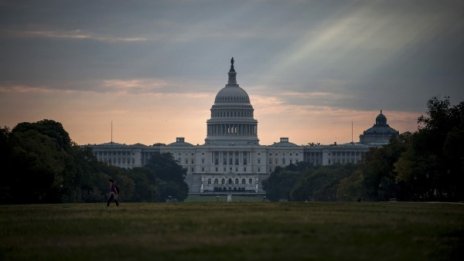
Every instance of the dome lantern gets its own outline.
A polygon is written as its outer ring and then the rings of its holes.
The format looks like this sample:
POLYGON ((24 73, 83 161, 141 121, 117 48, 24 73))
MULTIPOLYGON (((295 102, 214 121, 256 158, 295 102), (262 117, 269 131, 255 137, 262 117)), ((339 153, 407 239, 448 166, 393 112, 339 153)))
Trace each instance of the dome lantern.
POLYGON ((376 125, 381 126, 387 126, 387 119, 383 113, 382 114, 382 110, 380 110, 380 114, 376 117, 376 125))
POLYGON ((228 84, 225 86, 229 87, 238 86, 236 79, 236 73, 234 67, 234 59, 232 56, 231 61, 231 66, 228 75, 229 76, 228 80, 228 84))

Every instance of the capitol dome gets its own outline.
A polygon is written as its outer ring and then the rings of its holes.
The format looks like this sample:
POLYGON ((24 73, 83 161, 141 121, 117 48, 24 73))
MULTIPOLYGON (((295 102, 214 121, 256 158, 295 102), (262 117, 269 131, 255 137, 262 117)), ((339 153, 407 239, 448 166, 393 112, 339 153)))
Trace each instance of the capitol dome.
POLYGON ((231 66, 228 75, 228 82, 217 94, 213 105, 211 108, 211 117, 207 122, 207 137, 205 140, 206 144, 229 145, 258 145, 257 130, 257 122, 253 117, 254 110, 252 106, 248 95, 245 90, 238 85, 236 79, 236 72, 234 68, 234 60, 232 57, 231 66))
POLYGON ((239 87, 234 87, 226 86, 217 93, 215 100, 215 104, 224 103, 244 103, 249 104, 250 100, 248 95, 245 90, 239 87))
POLYGON ((215 104, 226 103, 244 103, 249 104, 250 100, 248 95, 245 90, 244 90, 237 84, 236 77, 236 72, 234 68, 234 60, 232 57, 231 62, 231 67, 228 74, 229 76, 228 82, 224 88, 220 90, 216 96, 215 100, 215 104))

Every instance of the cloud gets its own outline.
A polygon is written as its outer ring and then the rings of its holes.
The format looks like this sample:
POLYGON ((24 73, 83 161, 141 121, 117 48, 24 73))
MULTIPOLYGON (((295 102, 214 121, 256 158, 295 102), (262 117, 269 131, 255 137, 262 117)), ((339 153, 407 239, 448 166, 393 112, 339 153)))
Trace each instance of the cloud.
POLYGON ((327 19, 301 30, 301 36, 291 43, 281 52, 275 56, 259 81, 275 89, 288 82, 293 82, 292 89, 296 91, 318 91, 336 93, 343 98, 336 103, 326 105, 338 106, 347 108, 372 109, 376 104, 394 109, 421 110, 426 100, 438 94, 456 96, 464 99, 464 93, 458 90, 464 79, 456 70, 463 69, 463 57, 458 50, 464 42, 464 24, 460 18, 463 5, 456 2, 436 3, 432 1, 423 1, 419 3, 413 1, 391 4, 387 1, 359 2, 352 3, 327 15, 327 19))
POLYGON ((60 39, 83 40, 92 40, 96 41, 114 43, 121 42, 125 43, 140 42, 144 42, 148 39, 144 37, 120 37, 105 35, 101 35, 85 31, 78 29, 75 30, 67 31, 39 30, 21 31, 4 31, 3 33, 7 35, 18 37, 33 38, 53 38, 60 39))
POLYGON ((0 93, 15 95, 16 94, 51 94, 55 95, 62 94, 77 94, 81 95, 94 94, 101 94, 105 93, 112 94, 116 94, 122 96, 137 96, 170 97, 184 97, 184 99, 193 98, 204 98, 209 97, 213 99, 216 93, 198 88, 191 88, 189 91, 181 88, 185 83, 158 79, 145 79, 138 78, 134 79, 110 79, 93 82, 84 82, 81 84, 92 85, 92 87, 88 87, 82 86, 78 88, 74 85, 69 88, 58 88, 51 86, 16 84, 0 84, 0 93))
POLYGON ((5 85, 0 85, 0 93, 48 93, 53 92, 53 89, 41 86, 18 85, 11 84, 7 84, 5 85))
POLYGON ((457 101, 463 100, 464 64, 464 21, 462 17, 463 1, 410 0, 406 1, 198 1, 113 1, 111 5, 99 0, 84 3, 77 1, 45 1, 7 1, 0 10, 0 114, 8 112, 17 118, 8 116, 9 122, 55 116, 73 125, 73 133, 87 133, 79 138, 79 142, 93 141, 94 127, 113 115, 123 124, 129 141, 149 143, 152 138, 159 137, 158 141, 172 140, 171 135, 182 135, 200 144, 204 136, 204 124, 215 95, 226 83, 229 57, 235 56, 239 82, 249 94, 260 124, 260 137, 264 145, 276 140, 281 134, 299 142, 349 140, 352 119, 360 129, 370 127, 380 108, 386 111, 393 127, 403 130, 414 129, 417 115, 425 109, 427 99, 437 95, 448 96, 457 101))
POLYGON ((147 79, 131 79, 127 80, 113 79, 111 80, 103 80, 102 87, 107 89, 111 91, 112 90, 127 92, 149 92, 158 90, 169 86, 169 83, 163 80, 147 79))
POLYGON ((167 95, 171 94, 176 95, 193 95, 207 93, 213 95, 217 88, 213 88, 209 87, 203 82, 191 81, 193 80, 151 78, 131 78, 127 79, 108 79, 100 81, 96 84, 93 90, 97 92, 109 92, 133 94, 147 93, 154 94, 160 94, 167 95))

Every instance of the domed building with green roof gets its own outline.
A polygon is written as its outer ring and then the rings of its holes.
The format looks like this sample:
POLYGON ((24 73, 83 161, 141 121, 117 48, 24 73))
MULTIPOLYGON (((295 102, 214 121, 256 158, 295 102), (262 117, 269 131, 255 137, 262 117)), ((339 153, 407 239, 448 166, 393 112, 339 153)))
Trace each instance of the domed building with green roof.
POLYGON ((388 125, 386 116, 383 113, 381 109, 379 114, 376 118, 375 124, 370 128, 364 131, 360 136, 360 143, 365 144, 371 146, 382 146, 388 144, 391 138, 399 136, 399 132, 388 125))

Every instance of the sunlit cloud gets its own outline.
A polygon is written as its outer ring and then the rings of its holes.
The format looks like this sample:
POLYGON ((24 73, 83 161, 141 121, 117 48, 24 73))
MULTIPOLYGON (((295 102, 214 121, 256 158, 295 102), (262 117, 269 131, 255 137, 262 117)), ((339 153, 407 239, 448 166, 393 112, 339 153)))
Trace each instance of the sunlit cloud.
POLYGON ((135 42, 143 42, 148 40, 144 37, 119 37, 115 36, 103 35, 98 34, 84 31, 79 29, 67 31, 42 30, 10 31, 6 31, 7 34, 12 35, 18 37, 22 37, 35 38, 33 37, 42 38, 52 38, 63 39, 86 40, 92 40, 104 42, 128 42, 126 43, 135 42))
POLYGON ((131 79, 127 80, 113 79, 111 80, 103 80, 102 87, 106 89, 111 90, 130 92, 134 91, 141 92, 155 91, 169 86, 168 82, 164 80, 148 79, 131 79))
POLYGON ((49 93, 53 91, 54 90, 46 87, 38 86, 22 85, 6 84, 4 85, 0 85, 0 93, 49 93))
POLYGON ((208 93, 207 90, 202 83, 198 82, 178 80, 176 79, 144 78, 132 78, 130 79, 111 79, 103 80, 97 83, 93 91, 102 92, 129 93, 137 94, 140 93, 147 93, 165 95, 170 95, 170 94, 183 96, 184 95, 192 95, 195 97, 204 93, 208 93), (187 86, 190 88, 185 88, 187 86))

